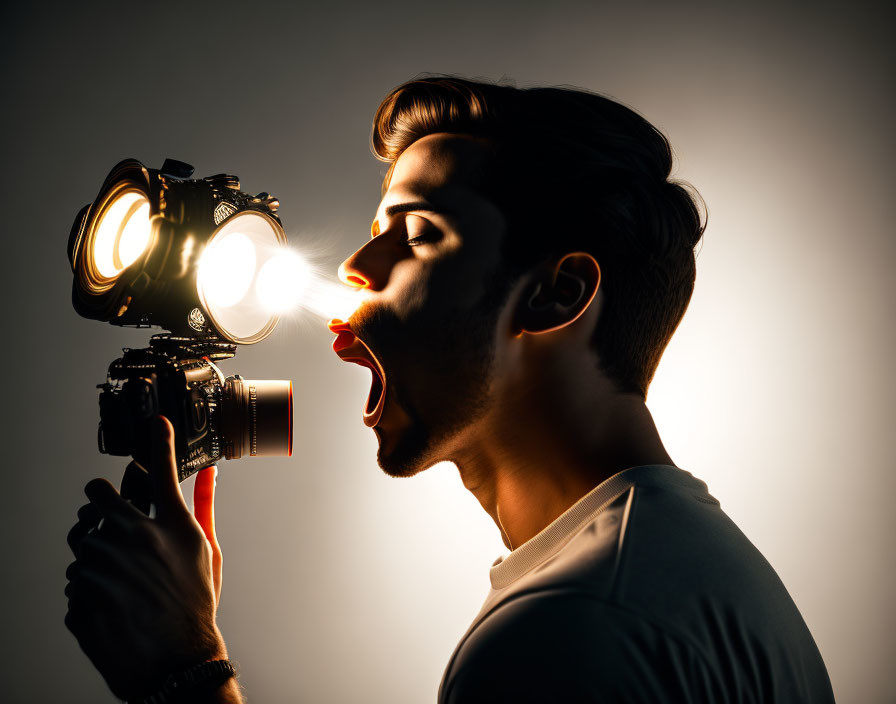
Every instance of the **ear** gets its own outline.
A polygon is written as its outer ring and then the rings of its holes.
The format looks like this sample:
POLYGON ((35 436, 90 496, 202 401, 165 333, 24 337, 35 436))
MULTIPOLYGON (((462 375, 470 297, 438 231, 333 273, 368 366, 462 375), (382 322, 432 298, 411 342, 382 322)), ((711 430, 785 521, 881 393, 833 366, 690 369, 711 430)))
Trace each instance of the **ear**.
POLYGON ((519 333, 539 334, 557 330, 571 324, 581 316, 595 297, 600 283, 600 267, 592 255, 585 252, 574 252, 566 255, 536 279, 521 298, 515 318, 514 329, 519 333))

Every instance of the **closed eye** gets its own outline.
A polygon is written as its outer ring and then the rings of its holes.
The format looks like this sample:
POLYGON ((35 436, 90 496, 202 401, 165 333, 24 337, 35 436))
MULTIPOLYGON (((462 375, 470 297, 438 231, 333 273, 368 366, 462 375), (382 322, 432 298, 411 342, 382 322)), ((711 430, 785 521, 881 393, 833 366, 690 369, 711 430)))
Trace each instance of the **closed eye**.
POLYGON ((442 236, 441 231, 430 222, 424 218, 417 215, 408 214, 405 219, 405 226, 407 234, 407 238, 405 242, 408 246, 417 246, 423 244, 432 243, 438 241, 442 236))

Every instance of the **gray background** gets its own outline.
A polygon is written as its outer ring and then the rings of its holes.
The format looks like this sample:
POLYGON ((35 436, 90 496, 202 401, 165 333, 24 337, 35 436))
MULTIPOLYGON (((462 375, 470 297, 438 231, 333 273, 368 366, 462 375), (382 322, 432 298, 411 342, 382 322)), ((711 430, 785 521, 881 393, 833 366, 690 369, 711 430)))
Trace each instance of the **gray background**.
MULTIPOLYGON (((147 335, 81 319, 72 310, 65 244, 73 217, 115 162, 130 155, 157 167, 167 155, 191 162, 199 174, 238 173, 247 189, 278 194, 289 237, 330 271, 367 236, 384 167, 368 154, 371 114, 388 89, 424 70, 516 80, 519 85, 570 84, 608 93, 639 110, 668 134, 679 156, 678 173, 701 189, 711 212, 693 303, 660 368, 648 401, 675 462, 707 481, 722 505, 775 566, 813 631, 841 702, 892 702, 894 687, 892 400, 893 290, 893 53, 889 46, 891 22, 885 3, 780 5, 629 2, 622 7, 569 3, 321 4, 87 3, 7 7, 0 25, 4 96, 2 115, 4 430, 0 660, 4 702, 105 701, 112 698, 63 625, 66 537, 87 480, 100 474, 117 480, 125 462, 96 454, 96 385, 122 345, 141 346, 147 335)), ((338 362, 321 321, 296 315, 263 344, 243 351, 224 371, 263 378, 292 378, 297 386, 294 458, 222 464, 217 519, 226 562, 220 623, 251 701, 262 702, 432 702, 446 659, 485 595, 488 566, 503 550, 497 531, 447 465, 409 481, 388 479, 375 467, 375 437, 359 420, 369 374, 338 362)))

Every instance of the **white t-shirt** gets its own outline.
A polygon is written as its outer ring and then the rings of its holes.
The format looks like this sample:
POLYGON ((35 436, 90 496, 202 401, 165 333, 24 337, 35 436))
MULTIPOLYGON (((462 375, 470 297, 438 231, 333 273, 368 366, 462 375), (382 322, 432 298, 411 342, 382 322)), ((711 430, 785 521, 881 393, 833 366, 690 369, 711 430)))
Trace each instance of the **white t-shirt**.
POLYGON ((656 704, 664 702, 766 702, 826 704, 834 701, 829 678, 818 649, 802 617, 774 570, 707 492, 706 483, 673 466, 651 465, 630 468, 604 481, 533 538, 493 565, 490 574, 492 587, 480 613, 461 640, 447 666, 439 692, 440 704, 614 702, 656 704))

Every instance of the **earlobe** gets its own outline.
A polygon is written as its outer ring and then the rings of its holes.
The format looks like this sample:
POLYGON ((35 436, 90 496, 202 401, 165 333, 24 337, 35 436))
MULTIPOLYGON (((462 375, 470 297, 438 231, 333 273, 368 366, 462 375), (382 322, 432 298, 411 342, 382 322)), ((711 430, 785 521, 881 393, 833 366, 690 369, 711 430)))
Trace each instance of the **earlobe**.
POLYGON ((590 305, 596 294, 600 280, 600 268, 593 256, 583 252, 568 254, 537 278, 521 299, 513 331, 519 336, 524 333, 539 334, 550 332, 567 326, 579 318, 590 305))

